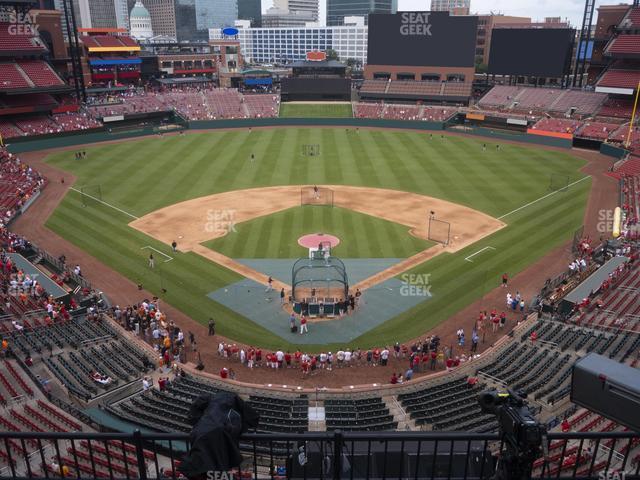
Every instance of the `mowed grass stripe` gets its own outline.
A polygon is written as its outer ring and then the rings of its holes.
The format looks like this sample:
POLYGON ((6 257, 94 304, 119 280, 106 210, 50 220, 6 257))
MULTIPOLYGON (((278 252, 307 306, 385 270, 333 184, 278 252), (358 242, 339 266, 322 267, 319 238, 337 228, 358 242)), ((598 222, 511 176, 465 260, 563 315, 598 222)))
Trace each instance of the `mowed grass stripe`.
POLYGON ((508 248, 517 246, 519 240, 526 240, 527 249, 524 255, 516 250, 507 255, 479 255, 473 264, 464 261, 464 257, 472 252, 471 247, 455 255, 444 255, 414 271, 418 273, 430 273, 433 298, 404 313, 352 342, 355 345, 391 343, 395 339, 411 338, 419 335, 427 329, 436 325, 484 293, 498 285, 500 272, 508 271, 514 276, 529 264, 544 255, 550 247, 556 247, 568 238, 567 228, 580 223, 587 191, 577 192, 573 199, 554 210, 552 215, 537 216, 542 211, 532 211, 532 217, 536 218, 525 234, 515 237, 510 232, 502 231, 491 237, 493 243, 508 248), (549 221, 562 220, 551 229, 544 229, 549 221), (515 264, 508 264, 515 258, 515 264), (428 264, 434 268, 425 269, 428 264), (454 281, 455 288, 451 288, 454 281))
MULTIPOLYGON (((548 194, 549 178, 554 173, 566 174, 572 179, 580 178, 583 161, 563 152, 508 145, 498 151, 482 151, 482 140, 452 137, 443 139, 420 132, 374 132, 363 129, 359 132, 342 129, 291 129, 222 131, 191 134, 181 137, 151 138, 88 148, 86 160, 74 161, 71 151, 53 153, 47 161, 73 172, 78 178, 76 185, 101 185, 104 200, 137 215, 155 210, 165 203, 220 192, 263 185, 340 183, 410 191, 468 205, 498 217, 548 194), (320 157, 302 157, 302 144, 320 144, 320 157), (154 170, 152 181, 162 182, 170 192, 150 187, 147 172, 154 170), (504 202, 490 196, 494 188, 501 192, 504 202), (248 161, 251 150, 256 152, 256 166, 248 161)), ((406 339, 420 328, 440 321, 472 301, 498 281, 502 270, 514 274, 566 239, 580 226, 590 181, 585 181, 565 192, 550 197, 504 218, 509 227, 454 255, 444 254, 414 269, 432 274, 444 301, 434 298, 358 340, 377 345, 402 337, 406 339), (477 255, 472 265, 463 258, 490 244, 497 249, 477 255), (489 280, 483 285, 486 270, 489 280)), ((71 192, 47 225, 135 281, 142 279, 156 295, 160 293, 160 275, 146 268, 147 253, 138 249, 149 244, 169 253, 169 248, 126 226, 131 219, 105 206, 80 207, 80 195, 71 192)), ((194 254, 179 254, 174 261, 162 265, 163 282, 169 293, 162 298, 204 324, 214 314, 222 333, 248 343, 257 343, 266 348, 284 348, 282 340, 205 297, 210 290, 228 285, 240 277, 194 254)), ((320 207, 309 207, 311 214, 277 216, 265 243, 251 245, 236 235, 223 239, 234 254, 296 251, 285 255, 292 259, 307 253, 295 244, 299 230, 312 234, 327 222, 327 210, 333 211, 331 227, 361 238, 342 244, 335 252, 344 258, 363 256, 381 248, 385 257, 400 257, 415 244, 406 227, 379 224, 365 246, 366 221, 354 222, 350 214, 320 207), (281 232, 279 246, 275 231, 281 232)), ((247 238, 262 236, 262 224, 257 224, 247 238)))
POLYGON ((236 225, 237 233, 230 233, 224 237, 206 242, 206 246, 233 258, 296 258, 306 255, 306 249, 297 244, 298 237, 306 234, 321 233, 336 235, 342 241, 332 253, 345 258, 402 258, 410 256, 430 246, 432 242, 410 237, 405 226, 397 224, 346 209, 314 206, 297 207, 236 225), (392 242, 392 238, 407 238, 405 242, 392 242))

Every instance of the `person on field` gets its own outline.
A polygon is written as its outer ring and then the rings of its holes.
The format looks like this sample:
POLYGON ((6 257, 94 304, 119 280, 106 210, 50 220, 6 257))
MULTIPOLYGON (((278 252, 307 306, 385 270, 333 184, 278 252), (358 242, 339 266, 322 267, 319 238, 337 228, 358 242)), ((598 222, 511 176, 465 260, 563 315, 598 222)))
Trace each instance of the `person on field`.
POLYGON ((155 266, 155 262, 154 257, 152 253, 151 252, 148 259, 148 262, 149 268, 152 268, 152 270, 155 266))

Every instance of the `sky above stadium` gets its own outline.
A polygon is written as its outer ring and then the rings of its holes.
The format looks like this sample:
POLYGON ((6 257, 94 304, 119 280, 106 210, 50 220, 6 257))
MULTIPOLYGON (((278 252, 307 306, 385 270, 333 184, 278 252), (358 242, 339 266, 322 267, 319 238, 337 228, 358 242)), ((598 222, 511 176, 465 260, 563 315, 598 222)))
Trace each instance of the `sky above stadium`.
MULTIPOLYGON (((484 14, 492 12, 515 16, 524 16, 542 20, 546 17, 555 17, 568 18, 572 25, 579 28, 581 26, 585 0, 565 0, 561 1, 553 0, 471 0, 471 12, 484 14)), ((430 6, 430 0, 398 0, 398 9, 404 11, 415 11, 428 10, 430 6)), ((320 18, 325 19, 326 0, 320 0, 320 18)), ((611 4, 622 3, 622 0, 610 0, 606 1, 596 0, 596 7, 602 4, 611 4)), ((273 5, 273 0, 262 0, 263 11, 273 5)), ((594 23, 596 19, 594 14, 594 23)))

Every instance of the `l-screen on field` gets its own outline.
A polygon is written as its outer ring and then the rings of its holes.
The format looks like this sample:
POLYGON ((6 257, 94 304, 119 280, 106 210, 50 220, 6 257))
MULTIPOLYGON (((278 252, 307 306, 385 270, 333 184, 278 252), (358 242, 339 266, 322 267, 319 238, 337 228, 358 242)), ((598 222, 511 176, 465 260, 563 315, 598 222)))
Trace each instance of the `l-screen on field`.
POLYGON ((220 334, 236 340, 269 348, 305 344, 307 349, 346 344, 377 345, 414 338, 454 314, 495 286, 502 272, 517 273, 569 238, 581 224, 591 181, 579 172, 584 162, 563 152, 503 144, 498 148, 484 140, 377 129, 276 129, 228 131, 155 138, 91 147, 85 160, 75 160, 72 151, 50 155, 48 162, 77 176, 73 189, 46 223, 48 227, 204 325, 213 316, 220 334), (357 315, 316 315, 307 335, 291 335, 288 323, 289 307, 280 305, 280 290, 309 299, 313 293, 324 300, 344 294, 360 289, 363 293, 357 315), (266 278, 274 277, 273 290, 267 292, 266 278), (321 197, 315 203, 314 185, 321 197), (315 252, 322 242, 324 252, 315 252))

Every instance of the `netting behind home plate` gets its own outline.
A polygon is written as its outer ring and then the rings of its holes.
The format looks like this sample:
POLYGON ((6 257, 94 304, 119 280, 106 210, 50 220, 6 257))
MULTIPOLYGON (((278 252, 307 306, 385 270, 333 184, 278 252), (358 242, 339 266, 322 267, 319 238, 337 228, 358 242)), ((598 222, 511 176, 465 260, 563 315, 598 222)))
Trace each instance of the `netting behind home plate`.
POLYGON ((436 219, 430 216, 428 222, 428 239, 442 244, 444 245, 448 245, 450 241, 451 226, 450 223, 445 221, 436 219))
POLYGON ((292 296, 294 301, 299 301, 312 296, 320 298, 334 298, 343 299, 347 297, 349 288, 348 283, 348 278, 345 265, 338 257, 328 257, 325 259, 319 259, 301 258, 294 263, 292 270, 292 296))

